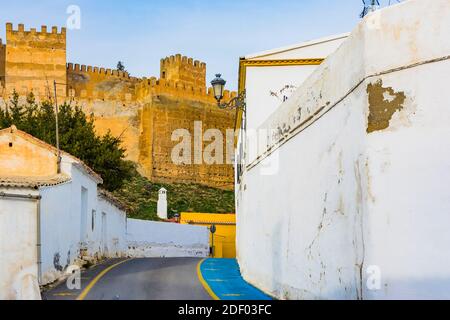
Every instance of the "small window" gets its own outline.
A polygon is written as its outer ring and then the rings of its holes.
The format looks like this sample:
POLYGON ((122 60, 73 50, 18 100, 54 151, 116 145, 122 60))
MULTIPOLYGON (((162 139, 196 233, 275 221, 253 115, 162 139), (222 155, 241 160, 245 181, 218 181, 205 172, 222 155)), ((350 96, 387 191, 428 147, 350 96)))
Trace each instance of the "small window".
POLYGON ((9 144, 10 149, 12 146, 13 148, 13 143, 11 141, 9 144))
POLYGON ((92 218, 91 225, 92 231, 94 231, 95 225, 95 221, 96 211, 94 210, 92 210, 92 218))
POLYGON ((162 78, 165 79, 166 77, 166 72, 162 72, 162 78))

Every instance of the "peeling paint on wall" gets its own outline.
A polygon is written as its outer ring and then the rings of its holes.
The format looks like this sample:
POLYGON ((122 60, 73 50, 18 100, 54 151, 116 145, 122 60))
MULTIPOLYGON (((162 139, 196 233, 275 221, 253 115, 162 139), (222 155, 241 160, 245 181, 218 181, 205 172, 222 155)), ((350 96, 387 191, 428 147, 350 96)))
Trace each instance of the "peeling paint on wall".
POLYGON ((62 272, 64 269, 60 262, 61 257, 60 254, 61 253, 56 253, 54 256, 53 260, 54 268, 58 271, 62 272))
POLYGON ((389 128, 390 121, 395 112, 402 110, 406 97, 404 92, 396 92, 390 87, 384 89, 382 80, 381 79, 374 83, 368 84, 367 89, 369 104, 369 112, 367 133, 383 130, 389 128))

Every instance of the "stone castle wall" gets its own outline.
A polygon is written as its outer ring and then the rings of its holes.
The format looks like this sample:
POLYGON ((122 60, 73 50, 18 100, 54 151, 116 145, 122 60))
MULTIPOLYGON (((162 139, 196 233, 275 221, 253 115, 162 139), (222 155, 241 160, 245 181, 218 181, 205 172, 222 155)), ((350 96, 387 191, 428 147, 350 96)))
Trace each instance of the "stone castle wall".
POLYGON ((125 102, 136 101, 135 89, 137 84, 140 80, 129 75, 128 73, 120 71, 102 68, 69 63, 67 66, 67 85, 69 96, 85 99, 97 99, 111 101, 123 101, 125 102))
POLYGON ((4 85, 5 77, 5 66, 6 50, 6 46, 7 45, 3 44, 2 39, 0 39, 0 94, 1 94, 5 84, 4 85))
MULTIPOLYGON (((160 77, 142 78, 131 77, 128 73, 105 68, 66 63, 66 31, 63 27, 60 33, 54 26, 50 34, 44 26, 39 33, 34 28, 27 32, 22 24, 15 31, 12 24, 7 24, 6 45, 0 43, 0 79, 3 83, 2 97, 5 101, 15 89, 22 97, 31 92, 40 100, 53 98, 53 80, 61 84, 57 86, 59 99, 80 105, 87 114, 93 113, 97 132, 102 135, 109 131, 114 135, 122 137, 128 159, 136 162, 140 172, 153 181, 166 182, 200 183, 205 185, 229 189, 233 187, 234 176, 232 166, 223 164, 175 165, 171 159, 172 148, 180 142, 171 140, 172 132, 177 129, 186 129, 194 136, 194 121, 202 121, 204 131, 210 128, 220 129, 225 138, 227 129, 233 129, 235 113, 218 109, 212 90, 206 88, 206 64, 179 54, 161 59, 160 77)), ((230 100, 236 94, 225 91, 224 100, 230 100)), ((224 144, 224 155, 227 148, 224 144)))
MULTIPOLYGON (((6 92, 10 93, 14 90, 21 95, 25 95, 32 92, 38 96, 50 96, 53 92, 53 81, 55 80, 59 83, 66 83, 66 29, 62 28, 60 33, 55 26, 49 33, 46 26, 41 27, 40 32, 33 28, 26 32, 23 24, 19 24, 17 30, 13 29, 13 25, 9 22, 6 26, 6 39, 7 41, 5 59, 5 82, 6 92)), ((57 90, 59 96, 63 97, 66 96, 66 86, 60 85, 57 90)))
MULTIPOLYGON (((215 106, 205 102, 188 100, 172 95, 153 96, 152 102, 145 103, 142 114, 143 131, 140 140, 140 148, 139 163, 143 164, 146 176, 150 176, 159 181, 171 181, 174 174, 179 182, 187 182, 194 181, 198 183, 229 189, 233 188, 233 166, 224 164, 214 164, 210 165, 200 164, 194 164, 194 125, 197 120, 202 122, 202 134, 209 129, 220 129, 224 138, 226 137, 226 130, 234 127, 234 119, 232 114, 218 110, 215 106), (180 141, 172 141, 172 133, 178 129, 186 129, 192 134, 191 145, 191 163, 183 165, 176 165, 171 158, 172 150, 180 141)), ((202 142, 203 151, 210 142, 202 142)), ((223 149, 224 155, 226 146, 224 144, 223 149)))
POLYGON ((174 81, 184 85, 192 85, 196 88, 206 88, 206 64, 188 57, 178 54, 161 60, 161 71, 160 78, 169 81, 174 81))

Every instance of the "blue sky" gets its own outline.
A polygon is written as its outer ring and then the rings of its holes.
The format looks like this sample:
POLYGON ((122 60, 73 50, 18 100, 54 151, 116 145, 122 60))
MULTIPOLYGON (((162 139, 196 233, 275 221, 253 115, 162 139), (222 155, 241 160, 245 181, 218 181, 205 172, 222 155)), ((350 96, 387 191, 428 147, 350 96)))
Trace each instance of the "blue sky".
POLYGON ((22 0, 10 1, 0 0, 2 4, 2 13, 0 19, 0 37, 4 38, 5 22, 13 22, 16 29, 18 23, 24 23, 26 29, 48 25, 64 26, 68 17, 66 10, 69 5, 78 5, 81 10, 81 30, 68 30, 68 62, 114 68, 119 60, 123 60, 129 72, 136 76, 159 76, 159 64, 162 57, 178 53, 189 56, 207 63, 208 79, 212 79, 215 73, 221 72, 228 81, 229 89, 237 89, 238 57, 251 53, 287 45, 324 36, 351 31, 359 21, 358 16, 362 9, 361 0, 229 0, 223 1, 187 0, 131 0, 127 1, 111 0, 22 0))

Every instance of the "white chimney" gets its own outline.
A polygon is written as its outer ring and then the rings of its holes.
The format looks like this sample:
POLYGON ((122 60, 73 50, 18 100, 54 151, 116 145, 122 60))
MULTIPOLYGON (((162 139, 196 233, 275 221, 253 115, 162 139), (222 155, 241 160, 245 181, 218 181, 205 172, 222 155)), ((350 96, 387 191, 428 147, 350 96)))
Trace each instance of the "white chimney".
POLYGON ((165 188, 161 188, 159 191, 158 201, 157 206, 157 214, 159 218, 165 220, 168 218, 167 213, 167 191, 165 188))

